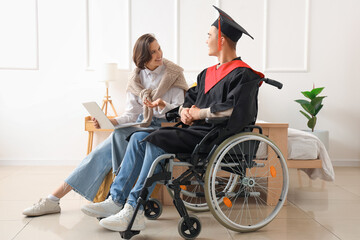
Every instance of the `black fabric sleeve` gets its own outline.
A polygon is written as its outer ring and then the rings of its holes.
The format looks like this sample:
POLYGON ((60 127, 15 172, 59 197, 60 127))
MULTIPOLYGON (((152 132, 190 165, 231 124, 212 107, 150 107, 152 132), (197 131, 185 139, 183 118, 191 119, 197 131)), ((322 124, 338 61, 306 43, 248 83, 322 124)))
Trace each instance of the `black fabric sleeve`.
POLYGON ((241 84, 241 87, 238 92, 239 96, 237 100, 233 111, 228 123, 227 127, 233 131, 237 132, 242 131, 243 128, 251 124, 254 124, 256 120, 258 109, 258 101, 257 99, 258 95, 259 83, 258 78, 251 81, 247 81, 246 83, 241 84))
POLYGON ((211 113, 214 113, 223 111, 227 110, 231 108, 234 108, 237 103, 240 96, 244 93, 242 89, 243 85, 252 80, 260 78, 258 76, 249 69, 245 68, 241 68, 239 71, 239 69, 234 72, 231 73, 227 76, 232 78, 229 82, 229 83, 224 90, 225 92, 222 94, 226 97, 225 101, 220 102, 213 105, 212 105, 210 109, 211 113))

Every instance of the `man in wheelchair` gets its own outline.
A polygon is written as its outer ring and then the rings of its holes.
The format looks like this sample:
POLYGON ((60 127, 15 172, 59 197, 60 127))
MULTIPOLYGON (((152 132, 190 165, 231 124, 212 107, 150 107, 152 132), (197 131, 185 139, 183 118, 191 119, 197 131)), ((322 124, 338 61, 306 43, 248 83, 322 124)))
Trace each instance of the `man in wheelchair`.
MULTIPOLYGON (((197 85, 189 89, 186 94, 184 103, 178 111, 183 127, 166 127, 150 132, 137 132, 132 135, 120 170, 114 181, 110 191, 110 197, 102 203, 95 203, 85 206, 87 212, 96 217, 101 218, 100 225, 110 230, 123 232, 127 230, 127 234, 121 236, 128 238, 145 228, 145 220, 143 207, 153 190, 157 180, 170 180, 170 175, 159 175, 163 179, 155 178, 156 174, 162 170, 161 164, 153 170, 154 178, 147 180, 152 163, 160 156, 165 156, 160 162, 167 161, 166 156, 173 158, 171 154, 175 154, 182 161, 191 161, 195 166, 203 161, 200 156, 205 152, 207 157, 213 146, 207 143, 198 146, 199 142, 204 142, 204 138, 211 130, 216 132, 219 127, 223 130, 207 140, 213 141, 215 137, 220 142, 230 136, 241 131, 247 126, 255 123, 257 112, 257 98, 259 85, 264 75, 253 70, 236 55, 236 43, 244 33, 252 38, 250 34, 223 11, 215 7, 219 12, 220 16, 212 25, 208 33, 208 38, 206 42, 209 48, 208 55, 218 57, 219 63, 202 71, 197 78, 197 85), (119 207, 123 209, 119 212, 113 211, 119 207)), ((191 225, 188 215, 179 197, 179 185, 173 188, 175 196, 174 203, 181 216, 185 217, 183 226, 191 225)))

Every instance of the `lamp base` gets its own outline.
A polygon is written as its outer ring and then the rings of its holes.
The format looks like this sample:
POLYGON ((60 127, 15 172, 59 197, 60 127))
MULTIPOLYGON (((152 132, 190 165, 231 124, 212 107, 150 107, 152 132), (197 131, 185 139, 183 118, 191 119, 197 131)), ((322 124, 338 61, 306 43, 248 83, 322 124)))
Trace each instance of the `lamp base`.
POLYGON ((117 113, 113 104, 111 98, 108 94, 108 88, 106 88, 106 95, 104 96, 103 105, 102 103, 102 108, 101 108, 104 112, 106 116, 111 117, 116 117, 117 115, 117 113), (108 115, 108 107, 109 103, 115 115, 113 116, 108 115))

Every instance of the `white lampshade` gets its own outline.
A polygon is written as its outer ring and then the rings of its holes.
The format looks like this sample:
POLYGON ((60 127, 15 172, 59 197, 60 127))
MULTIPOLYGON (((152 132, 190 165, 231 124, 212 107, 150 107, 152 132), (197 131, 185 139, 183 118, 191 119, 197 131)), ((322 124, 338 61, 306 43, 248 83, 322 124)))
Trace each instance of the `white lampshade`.
POLYGON ((117 67, 117 63, 105 63, 103 66, 103 75, 101 81, 107 82, 112 81, 116 81, 118 76, 117 75, 118 69, 117 67))
POLYGON ((127 69, 119 69, 117 63, 105 63, 101 65, 101 76, 99 81, 104 82, 107 88, 109 87, 109 82, 114 81, 120 81, 127 82, 129 74, 129 70, 127 69))

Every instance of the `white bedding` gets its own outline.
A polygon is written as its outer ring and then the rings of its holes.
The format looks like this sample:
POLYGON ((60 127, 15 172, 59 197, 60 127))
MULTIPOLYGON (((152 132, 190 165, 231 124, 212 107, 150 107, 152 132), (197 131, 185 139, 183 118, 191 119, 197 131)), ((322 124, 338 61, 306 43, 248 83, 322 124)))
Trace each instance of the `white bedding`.
POLYGON ((288 128, 288 159, 310 159, 318 159, 318 158, 322 160, 322 168, 308 169, 301 169, 312 179, 319 178, 328 181, 334 181, 335 176, 332 164, 330 158, 324 145, 317 137, 310 133, 299 130, 288 128))
MULTIPOLYGON (((303 171, 312 179, 320 178, 326 181, 334 181, 335 177, 334 170, 330 158, 324 145, 316 136, 308 132, 303 131, 291 128, 288 128, 288 159, 299 160, 303 160, 322 159, 322 168, 316 168, 312 169, 308 168, 300 169, 303 171)), ((266 150, 258 149, 263 152, 259 155, 264 155, 266 150)), ((266 121, 258 120, 257 123, 266 123, 266 121)))

